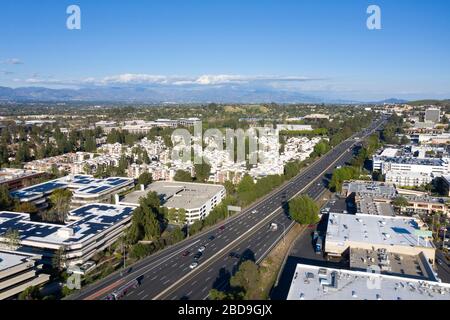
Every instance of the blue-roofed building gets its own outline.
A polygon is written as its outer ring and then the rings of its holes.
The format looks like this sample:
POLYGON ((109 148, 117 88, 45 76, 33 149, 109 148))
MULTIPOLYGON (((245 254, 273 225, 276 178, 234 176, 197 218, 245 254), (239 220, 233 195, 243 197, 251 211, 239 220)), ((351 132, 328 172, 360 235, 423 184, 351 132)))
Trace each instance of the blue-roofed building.
POLYGON ((83 206, 70 211, 67 220, 69 222, 65 225, 37 222, 31 220, 29 214, 10 212, 0 212, 0 242, 6 242, 6 239, 2 237, 6 231, 10 229, 19 231, 20 237, 20 246, 19 251, 37 253, 41 255, 44 263, 50 264, 53 256, 56 251, 62 247, 65 251, 67 266, 83 264, 91 258, 95 253, 103 250, 112 244, 123 232, 130 224, 134 207, 108 204, 95 203, 83 206))
POLYGON ((112 177, 105 179, 97 179, 89 175, 70 175, 61 178, 25 188, 12 192, 11 196, 17 199, 21 202, 32 202, 40 211, 48 207, 47 200, 54 190, 63 189, 70 189, 73 193, 71 206, 74 208, 90 203, 112 203, 112 199, 115 194, 125 191, 134 187, 134 179, 121 177, 112 177))

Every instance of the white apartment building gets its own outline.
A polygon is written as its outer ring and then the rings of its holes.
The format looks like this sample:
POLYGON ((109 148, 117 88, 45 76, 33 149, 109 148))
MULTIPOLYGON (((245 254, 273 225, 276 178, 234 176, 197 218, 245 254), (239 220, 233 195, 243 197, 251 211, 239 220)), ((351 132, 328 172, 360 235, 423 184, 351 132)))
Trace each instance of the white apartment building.
POLYGON ((138 207, 140 198, 144 197, 151 192, 155 192, 160 195, 162 206, 171 209, 185 209, 186 213, 186 223, 191 224, 198 220, 202 220, 226 197, 226 191, 223 185, 202 184, 196 183, 174 182, 154 182, 144 190, 135 191, 126 195, 123 199, 120 199, 119 204, 129 206, 138 207))

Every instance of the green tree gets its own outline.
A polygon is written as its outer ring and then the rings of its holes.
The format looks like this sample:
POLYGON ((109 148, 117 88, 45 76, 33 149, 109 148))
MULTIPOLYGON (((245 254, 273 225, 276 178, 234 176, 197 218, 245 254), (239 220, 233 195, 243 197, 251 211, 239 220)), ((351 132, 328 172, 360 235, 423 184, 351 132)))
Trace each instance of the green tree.
POLYGON ((38 211, 37 207, 32 203, 28 202, 24 202, 24 203, 17 202, 14 209, 15 212, 23 213, 36 214, 38 211))
POLYGON ((64 270, 66 262, 66 250, 64 246, 60 246, 58 250, 56 250, 52 258, 52 267, 56 270, 60 272, 64 270))
POLYGON ((202 164, 195 164, 195 166, 196 180, 199 182, 205 182, 208 180, 210 173, 211 168, 210 165, 203 161, 202 164))
POLYGON ((392 202, 393 206, 400 208, 404 208, 408 206, 409 205, 409 201, 404 197, 396 197, 392 202))
POLYGON ((152 174, 148 172, 143 172, 138 178, 138 184, 141 185, 147 186, 152 183, 152 174))
POLYGON ((72 193, 70 190, 66 189, 59 189, 54 191, 53 191, 49 198, 50 202, 52 206, 52 210, 58 215, 58 219, 60 222, 64 222, 67 215, 70 209, 70 204, 72 197, 72 193))
POLYGON ((3 235, 6 241, 5 241, 7 246, 11 251, 15 251, 20 245, 20 235, 19 231, 11 228, 9 228, 3 235))
POLYGON ((261 274, 258 266, 253 261, 247 260, 242 263, 239 267, 239 270, 235 274, 230 280, 230 285, 242 291, 243 298, 246 300, 257 299, 259 298, 260 290, 261 274))
POLYGON ((14 202, 10 195, 10 193, 8 187, 5 185, 1 185, 0 188, 0 210, 4 211, 10 209, 14 202))
POLYGON ((183 224, 183 226, 186 222, 186 210, 184 208, 180 208, 178 211, 178 214, 177 219, 179 224, 183 224))
POLYGON ((31 286, 27 288, 22 292, 18 295, 18 300, 41 300, 42 298, 40 291, 40 288, 37 286, 31 286))
POLYGON ((314 153, 319 157, 327 153, 330 149, 329 143, 327 141, 323 140, 321 141, 315 145, 314 149, 314 153))
POLYGON ((174 178, 175 181, 186 182, 192 182, 192 180, 193 180, 191 175, 188 171, 182 170, 178 170, 175 175, 174 178))
POLYGON ((293 199, 289 202, 289 213, 292 219, 298 223, 302 225, 306 225, 315 224, 320 221, 319 215, 319 207, 313 199, 306 195, 302 195, 293 199))

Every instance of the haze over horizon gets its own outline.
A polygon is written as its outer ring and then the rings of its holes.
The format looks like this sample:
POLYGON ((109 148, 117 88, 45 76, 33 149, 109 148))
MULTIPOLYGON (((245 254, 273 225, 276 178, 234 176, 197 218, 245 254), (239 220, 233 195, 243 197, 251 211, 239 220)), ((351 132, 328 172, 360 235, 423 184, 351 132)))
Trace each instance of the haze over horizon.
POLYGON ((37 1, 25 0, 18 5, 15 1, 5 1, 0 16, 0 37, 7 45, 0 51, 0 86, 12 88, 35 88, 24 90, 0 90, 0 99, 19 97, 21 93, 25 98, 58 96, 58 100, 105 98, 115 100, 139 100, 188 102, 205 101, 247 102, 251 101, 298 102, 356 101, 365 102, 381 101, 392 98, 405 100, 450 98, 450 62, 446 55, 450 48, 450 22, 446 17, 450 4, 443 0, 430 2, 422 0, 377 1, 353 0, 343 3, 330 0, 312 1, 230 1, 221 3, 196 0, 188 2, 179 0, 159 1, 133 1, 124 6, 117 2, 80 0, 75 3, 81 8, 81 30, 67 30, 66 25, 66 9, 73 1, 37 1), (381 8, 382 30, 367 30, 367 6, 375 4, 381 8), (42 87, 63 90, 58 92, 41 90, 42 87))

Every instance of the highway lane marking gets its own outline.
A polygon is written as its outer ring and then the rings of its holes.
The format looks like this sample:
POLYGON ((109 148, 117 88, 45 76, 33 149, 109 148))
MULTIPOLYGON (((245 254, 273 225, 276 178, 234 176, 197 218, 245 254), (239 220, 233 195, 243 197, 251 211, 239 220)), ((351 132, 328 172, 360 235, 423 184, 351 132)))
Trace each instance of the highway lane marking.
POLYGON ((148 294, 146 295, 142 298, 141 299, 141 300, 145 300, 148 296, 148 294))
MULTIPOLYGON (((180 279, 164 290, 154 297, 155 300, 162 296, 180 283, 187 278, 199 273, 202 267, 213 260, 219 257, 232 246, 239 241, 244 237, 250 238, 253 233, 252 232, 261 228, 272 216, 277 214, 280 209, 283 207, 281 206, 277 208, 277 209, 265 216, 261 222, 257 224, 239 236, 233 241, 204 262, 201 266, 192 273, 189 273, 180 278, 180 279)), ((340 155, 326 167, 321 171, 322 173, 326 172, 345 156, 347 153, 345 152, 340 155)), ((294 195, 290 199, 295 197, 311 187, 312 184, 316 182, 318 178, 321 178, 321 175, 312 180, 294 195)), ((353 141, 348 148, 350 148, 356 144, 353 141)), ((345 145, 347 143, 351 140, 346 140, 341 146, 345 145)), ((299 178, 296 182, 300 181, 305 177, 299 178)), ((326 159, 330 158, 326 156, 320 159, 326 159)), ((282 189, 277 192, 284 192, 282 189)), ((281 237, 285 234, 283 233, 281 237)))
MULTIPOLYGON (((136 277, 136 273, 144 276, 152 270, 156 268, 168 260, 172 259, 173 256, 177 255, 182 252, 191 247, 200 241, 200 240, 195 241, 195 242, 176 251, 155 265, 156 261, 150 264, 151 268, 145 267, 135 271, 131 274, 124 278, 123 278, 108 286, 83 299, 84 300, 94 300, 103 294, 111 291, 119 285, 126 281, 124 279, 132 279, 136 277)), ((160 271, 163 269, 159 269, 160 271)), ((156 279, 150 280, 152 281, 156 279)))
POLYGON ((121 279, 108 286, 83 299, 84 300, 94 300, 99 297, 110 291, 117 286, 125 282, 123 279, 121 279))

